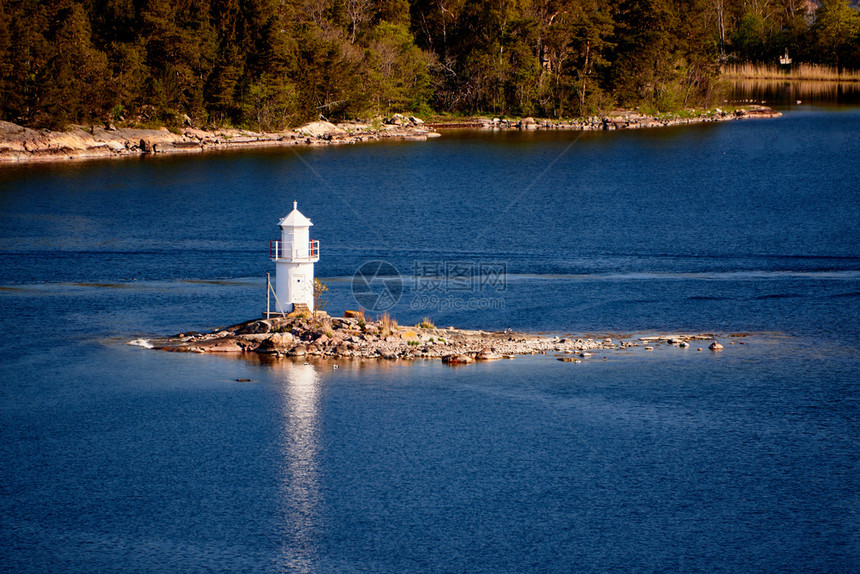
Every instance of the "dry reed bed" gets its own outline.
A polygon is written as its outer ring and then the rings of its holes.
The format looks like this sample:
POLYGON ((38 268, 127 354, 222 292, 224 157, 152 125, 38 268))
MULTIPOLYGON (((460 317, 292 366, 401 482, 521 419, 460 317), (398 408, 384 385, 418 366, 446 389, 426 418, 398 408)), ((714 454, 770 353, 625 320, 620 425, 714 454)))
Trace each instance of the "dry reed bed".
POLYGON ((741 64, 724 65, 721 69, 722 75, 726 78, 772 80, 834 81, 847 82, 860 82, 860 70, 850 70, 844 69, 840 72, 836 67, 813 64, 798 64, 786 69, 780 66, 769 64, 758 64, 747 63, 741 64))

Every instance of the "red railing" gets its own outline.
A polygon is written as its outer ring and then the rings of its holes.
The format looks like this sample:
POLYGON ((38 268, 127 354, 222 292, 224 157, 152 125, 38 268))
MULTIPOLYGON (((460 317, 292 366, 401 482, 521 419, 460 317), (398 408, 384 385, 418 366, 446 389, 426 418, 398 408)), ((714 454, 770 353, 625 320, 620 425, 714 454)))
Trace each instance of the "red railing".
POLYGON ((306 261, 319 258, 319 240, 313 240, 309 242, 307 250, 295 249, 293 254, 284 251, 284 243, 279 240, 272 240, 270 243, 270 258, 273 260, 284 259, 288 259, 296 261, 306 261))

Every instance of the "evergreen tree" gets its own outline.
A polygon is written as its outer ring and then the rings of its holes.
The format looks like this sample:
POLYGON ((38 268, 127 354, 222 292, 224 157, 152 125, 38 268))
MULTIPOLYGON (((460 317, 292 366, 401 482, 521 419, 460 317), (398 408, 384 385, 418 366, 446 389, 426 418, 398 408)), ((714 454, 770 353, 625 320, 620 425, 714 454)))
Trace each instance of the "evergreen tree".
POLYGON ((46 64, 40 82, 43 87, 43 98, 41 104, 51 118, 51 123, 56 127, 62 127, 68 122, 80 122, 104 116, 108 102, 105 97, 108 74, 107 56, 92 46, 89 19, 80 4, 69 3, 55 14, 57 27, 52 39, 52 56, 46 64))

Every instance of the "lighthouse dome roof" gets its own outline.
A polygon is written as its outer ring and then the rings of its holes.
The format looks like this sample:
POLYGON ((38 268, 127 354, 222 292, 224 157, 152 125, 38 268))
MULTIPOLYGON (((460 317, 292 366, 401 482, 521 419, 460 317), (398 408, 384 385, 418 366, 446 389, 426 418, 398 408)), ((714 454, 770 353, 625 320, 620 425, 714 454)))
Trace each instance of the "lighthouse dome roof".
POLYGON ((309 227, 313 225, 311 221, 297 210, 297 202, 294 202, 294 208, 287 216, 280 220, 279 225, 281 228, 288 227, 309 227))

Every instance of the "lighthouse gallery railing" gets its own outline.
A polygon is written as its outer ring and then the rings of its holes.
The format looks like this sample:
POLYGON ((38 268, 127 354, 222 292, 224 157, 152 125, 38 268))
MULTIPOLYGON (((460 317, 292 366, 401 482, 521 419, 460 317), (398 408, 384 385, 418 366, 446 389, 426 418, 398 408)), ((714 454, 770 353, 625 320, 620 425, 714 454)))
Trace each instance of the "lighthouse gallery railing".
POLYGON ((299 261, 317 259, 319 256, 319 240, 313 240, 309 242, 307 250, 295 249, 293 254, 289 254, 289 250, 284 251, 284 242, 279 240, 272 240, 270 243, 270 257, 272 260, 283 259, 290 259, 299 261))

